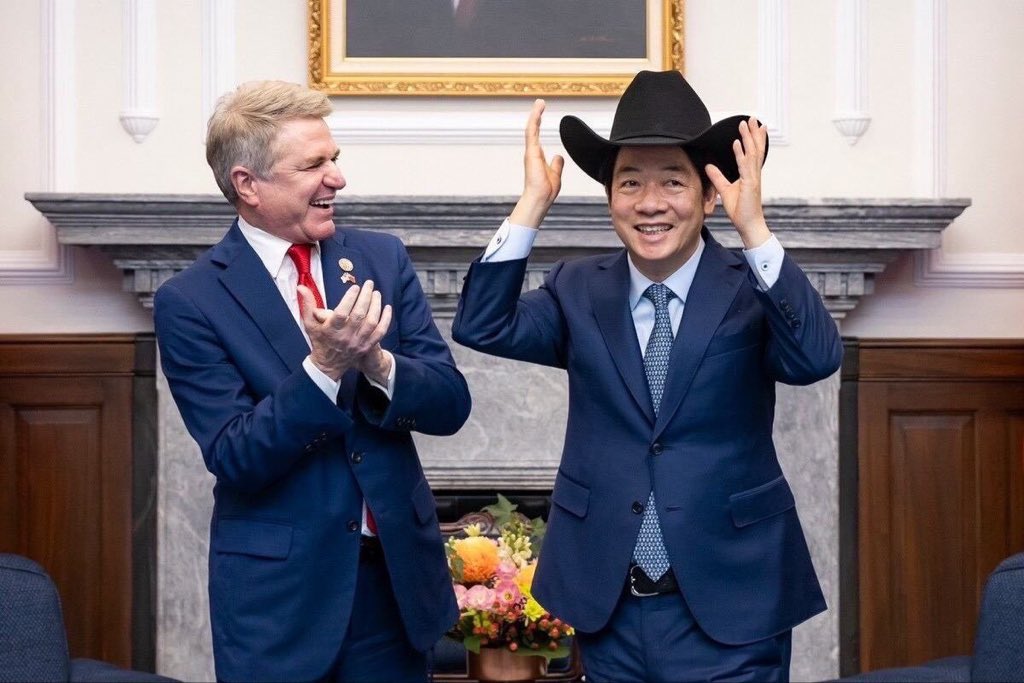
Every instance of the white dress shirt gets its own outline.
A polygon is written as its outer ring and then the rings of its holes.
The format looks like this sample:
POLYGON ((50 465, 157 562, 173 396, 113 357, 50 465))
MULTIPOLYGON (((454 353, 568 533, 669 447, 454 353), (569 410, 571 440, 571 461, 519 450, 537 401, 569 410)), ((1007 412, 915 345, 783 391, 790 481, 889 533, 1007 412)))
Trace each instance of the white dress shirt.
MULTIPOLYGON (((262 262, 271 276, 308 345, 311 341, 302 324, 298 301, 298 269, 287 253, 292 243, 249 224, 239 215, 238 222, 241 232, 262 262)), ((301 366, 310 378, 332 402, 336 404, 341 382, 329 377, 313 364, 308 355, 301 366)), ((311 247, 310 272, 323 300, 324 286, 322 265, 320 255, 320 247, 317 242, 311 247)), ((389 351, 383 351, 390 356, 391 363, 386 387, 367 376, 367 380, 375 387, 384 392, 390 401, 393 394, 395 383, 395 362, 389 351)), ((372 535, 366 523, 366 507, 364 502, 363 509, 363 534, 372 535)))

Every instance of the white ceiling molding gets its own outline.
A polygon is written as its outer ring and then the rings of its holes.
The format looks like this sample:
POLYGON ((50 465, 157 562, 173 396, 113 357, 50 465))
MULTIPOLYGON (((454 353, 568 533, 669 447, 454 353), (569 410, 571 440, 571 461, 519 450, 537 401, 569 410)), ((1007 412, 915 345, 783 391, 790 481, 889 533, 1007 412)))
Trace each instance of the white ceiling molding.
POLYGON ((789 0, 759 0, 758 11, 758 81, 760 85, 757 110, 760 118, 767 123, 770 140, 774 145, 788 145, 788 118, 789 65, 788 52, 789 28, 789 0))
POLYGON ((202 5, 201 31, 202 77, 202 94, 201 109, 204 144, 208 120, 212 114, 218 98, 236 85, 236 0, 203 0, 202 5))
POLYGON ((868 128, 871 118, 868 112, 868 13, 866 0, 837 0, 836 15, 836 109, 833 122, 840 133, 847 138, 850 145, 855 144, 868 128))
MULTIPOLYGON (((41 38, 40 51, 41 78, 42 162, 40 181, 46 191, 68 191, 74 189, 75 165, 75 0, 43 0, 40 4, 41 38)), ((36 249, 0 249, 0 285, 70 284, 73 280, 72 261, 69 246, 58 243, 54 228, 46 221, 38 221, 43 243, 36 249)))
MULTIPOLYGON (((915 0, 914 64, 916 89, 915 98, 914 154, 915 186, 918 195, 938 198, 947 194, 947 67, 948 45, 947 29, 948 13, 947 0, 915 0)), ((914 254, 914 284, 923 287, 1006 288, 1024 288, 1024 253, 980 252, 949 253, 940 248, 914 254)))
POLYGON ((119 116, 122 126, 136 143, 142 143, 159 122, 159 116, 156 99, 157 85, 157 72, 156 57, 157 41, 155 0, 123 0, 123 107, 119 116))

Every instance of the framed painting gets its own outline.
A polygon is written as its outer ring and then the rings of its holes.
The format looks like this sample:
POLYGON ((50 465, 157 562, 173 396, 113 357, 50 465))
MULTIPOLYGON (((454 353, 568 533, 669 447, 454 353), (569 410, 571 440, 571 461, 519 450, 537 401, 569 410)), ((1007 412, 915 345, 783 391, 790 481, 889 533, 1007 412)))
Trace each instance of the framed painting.
POLYGON ((308 0, 309 86, 333 95, 618 96, 638 70, 683 69, 684 0, 308 0))

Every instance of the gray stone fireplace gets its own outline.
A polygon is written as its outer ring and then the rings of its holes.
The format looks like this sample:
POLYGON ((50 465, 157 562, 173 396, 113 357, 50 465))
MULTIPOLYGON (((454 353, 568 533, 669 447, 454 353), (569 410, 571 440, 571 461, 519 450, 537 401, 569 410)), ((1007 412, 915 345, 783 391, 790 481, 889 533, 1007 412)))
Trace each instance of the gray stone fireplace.
MULTIPOLYGON (((435 490, 550 490, 558 463, 565 421, 566 383, 560 371, 487 357, 454 344, 452 350, 471 387, 475 408, 460 434, 447 439, 416 438, 428 478, 435 490)), ((184 429, 162 376, 158 374, 157 671, 186 680, 213 680, 206 595, 206 559, 212 483, 196 447, 184 429)), ((767 221, 786 249, 802 265, 835 319, 841 321, 863 296, 871 294, 874 276, 903 251, 939 248, 942 230, 970 204, 968 200, 836 200, 776 200, 766 203, 767 221)), ((798 507, 830 609, 796 630, 792 674, 794 680, 823 680, 838 674, 841 617, 845 606, 840 601, 841 549, 857 540, 840 536, 838 415, 839 375, 807 387, 779 387, 775 439, 783 466, 798 498, 798 507)), ((234 212, 220 197, 171 195, 101 195, 36 193, 26 197, 55 225, 60 243, 95 248, 107 254, 124 274, 124 286, 149 308, 155 289, 223 235, 234 212)), ((338 225, 384 231, 400 237, 409 249, 443 334, 448 335, 463 275, 514 203, 513 198, 393 197, 340 199, 335 209, 338 225)), ((536 287, 554 261, 615 249, 620 245, 610 226, 602 198, 569 198, 557 201, 536 242, 525 286, 536 287)), ((740 247, 737 236, 720 211, 707 224, 717 239, 728 247, 740 247)))

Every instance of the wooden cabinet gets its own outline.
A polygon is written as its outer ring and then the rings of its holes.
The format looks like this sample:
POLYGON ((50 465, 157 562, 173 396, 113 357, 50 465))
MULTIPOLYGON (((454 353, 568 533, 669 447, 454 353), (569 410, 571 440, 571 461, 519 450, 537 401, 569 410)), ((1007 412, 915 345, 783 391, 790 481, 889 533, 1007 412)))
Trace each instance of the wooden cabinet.
POLYGON ((847 462, 841 488, 848 500, 841 507, 846 515, 856 515, 843 528, 851 532, 843 542, 856 541, 856 568, 846 566, 844 605, 859 615, 856 634, 845 633, 842 642, 857 651, 844 653, 843 673, 914 664, 934 658, 971 652, 979 602, 986 577, 1004 557, 1024 549, 1024 343, 1017 341, 894 340, 848 343, 841 397, 842 456, 856 457, 856 468, 847 462))
POLYGON ((152 581, 155 555, 155 420, 154 344, 151 336, 0 336, 0 551, 18 553, 39 562, 53 578, 60 593, 72 656, 97 658, 126 667, 151 668, 153 655, 152 581))

